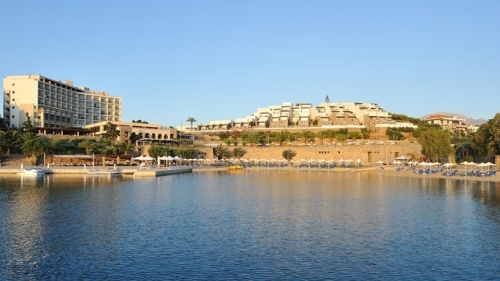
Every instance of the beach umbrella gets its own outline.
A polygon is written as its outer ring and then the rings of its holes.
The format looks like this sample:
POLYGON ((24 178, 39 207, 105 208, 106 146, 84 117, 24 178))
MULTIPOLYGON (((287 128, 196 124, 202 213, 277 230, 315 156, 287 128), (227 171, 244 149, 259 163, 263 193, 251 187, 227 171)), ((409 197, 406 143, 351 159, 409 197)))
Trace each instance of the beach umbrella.
POLYGON ((404 155, 402 156, 397 157, 394 159, 399 160, 404 160, 402 161, 406 160, 410 160, 411 158, 407 156, 404 155))
POLYGON ((472 166, 476 165, 476 163, 465 161, 460 164, 463 165, 464 165, 465 169, 465 174, 467 171, 467 166, 472 166))
POLYGON ((493 166, 494 166, 496 165, 490 162, 488 162, 486 163, 488 168, 488 173, 490 171, 490 167, 493 166))
POLYGON ((486 163, 481 163, 476 165, 479 167, 481 167, 481 173, 484 173, 484 167, 488 167, 490 166, 486 163))
POLYGON ((155 158, 150 156, 146 156, 142 159, 145 161, 152 161, 157 159, 155 158))
POLYGON ((443 163, 443 168, 444 166, 447 170, 447 172, 450 172, 452 166, 456 165, 452 163, 445 163, 444 165, 443 163))

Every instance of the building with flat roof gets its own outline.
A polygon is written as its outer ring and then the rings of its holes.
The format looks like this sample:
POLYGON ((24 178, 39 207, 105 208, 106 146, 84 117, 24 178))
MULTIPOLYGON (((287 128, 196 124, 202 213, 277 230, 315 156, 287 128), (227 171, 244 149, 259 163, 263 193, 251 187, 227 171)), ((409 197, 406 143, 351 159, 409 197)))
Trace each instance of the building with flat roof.
MULTIPOLYGON (((140 137, 140 142, 151 144, 167 144, 177 142, 178 138, 179 138, 177 129, 171 128, 166 128, 157 124, 153 124, 129 122, 109 122, 115 125, 120 133, 116 141, 121 143, 125 142, 126 143, 130 142, 130 137, 133 133, 140 137)), ((108 121, 104 121, 84 126, 86 127, 84 128, 92 131, 94 135, 98 136, 106 133, 105 127, 108 123, 108 121)))
POLYGON ((375 103, 347 102, 331 102, 328 95, 324 102, 315 107, 310 103, 299 103, 285 102, 277 106, 271 106, 260 108, 250 116, 243 118, 239 118, 235 121, 225 120, 223 124, 229 124, 232 126, 214 126, 212 121, 208 124, 201 124, 197 126, 197 131, 218 130, 240 130, 252 127, 256 129, 292 129, 315 128, 335 129, 344 128, 351 128, 356 129, 365 128, 369 130, 376 130, 382 123, 386 127, 397 127, 401 126, 394 121, 393 122, 391 114, 375 103))
POLYGON ((108 92, 93 91, 86 87, 75 87, 72 81, 63 81, 56 80, 39 75, 23 75, 19 76, 8 76, 3 80, 4 102, 4 122, 12 128, 20 127, 26 120, 26 113, 30 118, 35 128, 58 128, 75 127, 82 128, 90 124, 105 121, 110 121, 112 122, 121 121, 122 115, 122 101, 121 97, 110 96, 108 92))

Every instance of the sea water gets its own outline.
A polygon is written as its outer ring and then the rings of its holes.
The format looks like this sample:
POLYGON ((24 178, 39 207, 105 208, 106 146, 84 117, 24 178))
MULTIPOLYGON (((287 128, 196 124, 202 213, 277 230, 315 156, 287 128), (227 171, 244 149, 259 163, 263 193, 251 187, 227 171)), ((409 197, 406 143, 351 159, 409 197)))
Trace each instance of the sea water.
POLYGON ((37 177, 7 176, 0 177, 0 280, 170 280, 187 279, 210 280, 251 280, 280 279, 295 280, 344 279, 395 280, 410 279, 475 280, 500 279, 500 186, 496 183, 424 178, 406 178, 354 172, 288 171, 248 171, 231 173, 223 171, 185 174, 146 179, 135 179, 127 177, 46 175, 37 177))

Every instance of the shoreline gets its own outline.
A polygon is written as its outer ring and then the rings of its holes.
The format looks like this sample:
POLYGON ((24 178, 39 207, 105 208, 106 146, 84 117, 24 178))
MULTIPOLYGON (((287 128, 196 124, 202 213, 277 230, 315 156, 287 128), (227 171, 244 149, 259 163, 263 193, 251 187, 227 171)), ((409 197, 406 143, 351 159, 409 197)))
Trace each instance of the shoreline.
MULTIPOLYGON (((378 166, 370 166, 368 167, 356 167, 346 168, 336 167, 331 169, 319 168, 270 167, 250 167, 238 172, 253 171, 277 171, 300 172, 313 171, 329 173, 330 172, 336 172, 347 173, 345 172, 367 173, 385 176, 398 177, 425 178, 450 179, 459 180, 468 180, 485 182, 500 182, 500 175, 496 175, 483 177, 467 176, 463 176, 464 169, 458 169, 457 175, 453 176, 446 176, 441 173, 437 173, 428 175, 422 175, 406 169, 402 171, 396 171, 392 168, 385 167, 385 170, 380 170, 378 166)), ((134 175, 140 177, 151 177, 164 176, 174 174, 190 172, 197 173, 223 171, 227 171, 225 166, 217 167, 210 166, 208 167, 193 167, 185 166, 165 168, 153 168, 140 170, 134 166, 117 166, 117 169, 121 169, 124 175, 134 175)), ((48 174, 83 175, 88 175, 86 170, 82 167, 62 166, 43 168, 49 171, 48 174)), ((12 166, 4 166, 0 168, 0 177, 3 175, 17 175, 22 169, 12 166)), ((109 169, 110 167, 104 166, 94 167, 100 169, 109 169)), ((25 167, 31 168, 36 166, 25 167)))
MULTIPOLYGON (((445 179, 464 180, 495 182, 500 182, 500 176, 496 175, 483 177, 466 176, 460 175, 464 173, 464 169, 459 169, 457 175, 453 176, 446 176, 441 173, 442 172, 428 175, 421 175, 408 170, 400 171, 396 171, 391 168, 386 168, 381 171, 377 165, 372 167, 367 167, 339 168, 337 167, 332 169, 312 168, 293 168, 289 167, 279 168, 274 167, 270 168, 255 167, 247 168, 242 171, 278 171, 301 172, 309 171, 328 172, 348 172, 367 173, 395 177, 427 178, 445 179)), ((203 172, 226 171, 225 167, 209 167, 205 168, 193 168, 193 172, 203 172)))

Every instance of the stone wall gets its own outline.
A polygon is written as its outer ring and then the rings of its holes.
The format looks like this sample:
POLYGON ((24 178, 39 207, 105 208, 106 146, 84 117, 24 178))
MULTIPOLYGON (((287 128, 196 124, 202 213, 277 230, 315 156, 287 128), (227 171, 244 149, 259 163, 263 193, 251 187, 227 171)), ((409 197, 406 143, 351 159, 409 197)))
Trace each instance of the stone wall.
MULTIPOLYGON (((361 159, 364 164, 372 164, 380 160, 387 162, 392 162, 397 157, 405 155, 413 155, 417 161, 420 156, 421 147, 418 143, 408 142, 401 142, 394 145, 387 144, 381 145, 337 146, 317 146, 313 147, 291 146, 256 146, 246 146, 240 147, 247 151, 243 158, 250 159, 283 159, 282 154, 284 150, 290 149, 296 152, 296 156, 294 160, 306 159, 327 160, 346 160, 350 159, 352 160, 361 159)), ((207 153, 206 159, 215 158, 211 148, 196 148, 207 153)), ((230 145, 229 150, 231 151, 236 147, 230 145)))
POLYGON ((394 145, 371 145, 349 146, 327 146, 305 147, 286 146, 276 147, 243 147, 247 152, 243 158, 249 159, 253 158, 258 159, 283 159, 282 152, 288 148, 296 152, 295 160, 305 159, 328 160, 347 160, 349 159, 354 160, 359 159, 366 164, 372 164, 380 160, 387 162, 392 162, 397 157, 410 154, 418 158, 420 156, 421 146, 417 143, 404 142, 394 145))
MULTIPOLYGON (((231 152, 235 147, 240 147, 248 151, 243 157, 247 159, 283 159, 282 154, 284 150, 290 149, 296 152, 295 160, 305 159, 328 160, 346 160, 350 159, 354 161, 361 158, 363 164, 372 164, 380 160, 387 162, 392 162, 397 157, 405 155, 411 155, 415 156, 415 160, 418 160, 421 154, 421 146, 415 142, 404 141, 393 145, 386 143, 383 145, 333 146, 316 146, 312 147, 294 146, 253 146, 229 146, 228 148, 231 152)), ((193 147, 197 150, 205 154, 199 158, 211 159, 216 158, 211 147, 193 147)))

